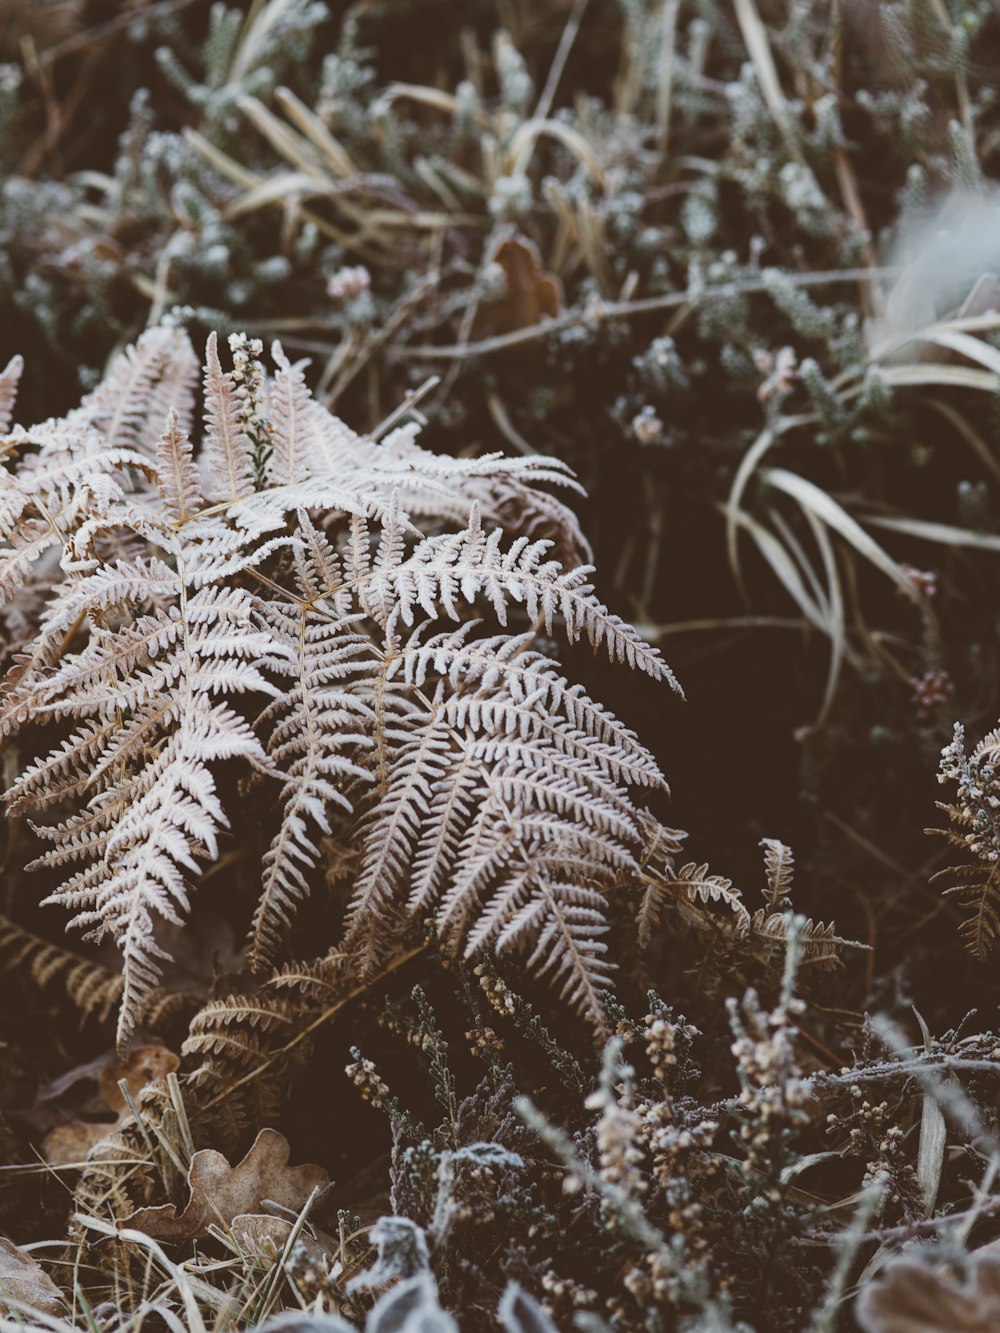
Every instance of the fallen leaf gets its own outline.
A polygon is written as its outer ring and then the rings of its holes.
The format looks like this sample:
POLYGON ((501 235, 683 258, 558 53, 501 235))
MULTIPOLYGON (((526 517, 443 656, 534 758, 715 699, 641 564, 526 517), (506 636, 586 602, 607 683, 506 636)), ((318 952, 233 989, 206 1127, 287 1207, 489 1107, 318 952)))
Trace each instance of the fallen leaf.
POLYGON ((216 1224, 229 1229, 237 1218, 248 1214, 263 1215, 264 1200, 271 1201, 294 1213, 298 1213, 314 1190, 323 1190, 329 1185, 329 1177, 322 1168, 314 1164, 288 1167, 290 1148, 284 1135, 272 1129, 262 1129, 243 1160, 233 1167, 221 1153, 211 1149, 199 1150, 192 1158, 188 1173, 190 1200, 180 1215, 174 1204, 140 1209, 120 1223, 120 1227, 139 1230, 156 1240, 179 1243, 208 1234, 209 1225, 216 1224))
POLYGON ((159 1045, 150 1045, 137 1048, 130 1053, 126 1063, 114 1059, 101 1070, 99 1076, 99 1085, 102 1096, 112 1110, 121 1112, 127 1109, 127 1102, 119 1086, 120 1080, 126 1082, 133 1099, 149 1084, 177 1070, 180 1059, 166 1047, 159 1045))
POLYGON ((42 1155, 48 1164, 54 1166, 65 1166, 76 1163, 84 1163, 93 1147, 118 1129, 120 1121, 93 1122, 76 1121, 57 1126, 46 1135, 42 1143, 42 1155))
MULTIPOLYGON (((284 1218, 266 1214, 246 1214, 235 1217, 230 1225, 232 1236, 244 1257, 272 1259, 284 1249, 294 1231, 294 1223, 284 1218)), ((299 1232, 296 1242, 297 1249, 308 1263, 322 1265, 325 1269, 331 1264, 337 1248, 336 1242, 324 1233, 314 1236, 304 1229, 299 1232)))
POLYGON ((249 1256, 264 1254, 271 1255, 282 1250, 292 1233, 294 1224, 287 1219, 266 1214, 242 1214, 233 1219, 230 1226, 233 1237, 243 1254, 249 1256))
POLYGON ((49 1165, 62 1166, 83 1162, 94 1147, 123 1125, 131 1114, 126 1099, 118 1085, 121 1080, 125 1081, 134 1100, 144 1088, 178 1068, 180 1059, 171 1051, 160 1044, 135 1048, 124 1063, 113 1057, 98 1065, 94 1061, 60 1080, 52 1086, 61 1090, 68 1077, 75 1081, 80 1077, 97 1075, 101 1097, 111 1110, 118 1113, 114 1120, 100 1121, 73 1121, 57 1126, 46 1135, 42 1144, 42 1155, 49 1165))
POLYGON ((4 1237, 0 1237, 0 1313, 5 1312, 16 1318, 25 1308, 40 1314, 60 1316, 65 1313, 64 1301, 58 1288, 33 1258, 4 1237))
POLYGON ((536 324, 544 317, 554 317, 558 315, 562 299, 561 285, 555 276, 542 273, 538 249, 525 238, 517 236, 501 240, 489 256, 489 261, 497 264, 503 270, 506 280, 506 292, 497 300, 481 307, 475 328, 476 336, 505 333, 536 324))

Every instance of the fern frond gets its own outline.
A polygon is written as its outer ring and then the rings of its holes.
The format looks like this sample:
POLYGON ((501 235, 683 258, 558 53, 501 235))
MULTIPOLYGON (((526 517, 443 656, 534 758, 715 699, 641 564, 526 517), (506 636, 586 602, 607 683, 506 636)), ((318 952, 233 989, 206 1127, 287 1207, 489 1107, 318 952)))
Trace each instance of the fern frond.
POLYGON ((207 340, 204 380, 203 379, 206 434, 202 455, 205 494, 212 501, 236 501, 253 493, 253 461, 251 443, 245 425, 232 373, 223 371, 219 357, 217 335, 213 332, 207 340))
POLYGON ((600 1014, 596 994, 607 985, 607 969, 597 937, 604 930, 603 892, 632 860, 639 841, 632 808, 617 780, 613 720, 603 717, 606 740, 592 740, 547 701, 576 703, 558 691, 532 693, 530 710, 501 689, 503 660, 487 674, 481 665, 463 678, 456 655, 467 651, 465 631, 418 645, 406 664, 424 691, 434 658, 441 672, 414 736, 406 727, 389 763, 390 782, 368 823, 344 947, 360 955, 362 971, 378 960, 380 915, 392 904, 405 901, 407 918, 418 922, 430 910, 442 936, 469 956, 488 943, 503 948, 535 942, 526 952, 536 967, 544 956, 555 976, 565 972, 564 991, 595 1019, 600 1014))
POLYGON ((146 404, 146 423, 139 436, 136 447, 144 455, 155 458, 168 418, 174 417, 178 431, 185 436, 190 435, 193 426, 200 366, 196 355, 188 337, 182 330, 172 329, 171 342, 160 372, 153 385, 146 404))
POLYGON ((646 812, 640 814, 639 823, 642 840, 642 851, 635 872, 624 877, 624 887, 630 889, 637 885, 642 892, 635 913, 640 948, 648 947, 666 904, 673 903, 687 920, 698 926, 716 925, 718 918, 690 910, 695 906, 723 904, 731 914, 731 929, 737 937, 746 935, 750 927, 750 913, 743 903, 741 894, 728 878, 711 873, 707 864, 686 863, 678 868, 677 863, 686 834, 679 830, 668 828, 646 812))
POLYGON ((601 937, 607 933, 604 896, 596 890, 574 882, 557 881, 538 875, 530 898, 497 937, 497 950, 503 951, 520 945, 523 936, 534 937, 534 945, 526 961, 527 968, 540 976, 550 975, 555 985, 561 983, 559 995, 577 1011, 590 1018, 599 1031, 607 1032, 601 994, 611 986, 612 966, 607 959, 607 945, 601 937))
POLYGON ((773 914, 787 909, 791 900, 791 892, 794 875, 794 857, 790 848, 779 840, 764 838, 759 845, 764 848, 765 873, 767 882, 766 902, 768 912, 773 914))
POLYGON ((443 614, 453 621, 460 620, 462 604, 473 605, 480 598, 489 604, 500 625, 506 625, 510 604, 522 604, 529 620, 552 634, 557 617, 571 643, 585 636, 595 650, 603 645, 612 661, 621 661, 671 685, 680 694, 680 687, 656 649, 645 643, 635 630, 596 600, 587 565, 566 572, 556 560, 545 560, 552 543, 517 538, 506 552, 501 549, 503 534, 498 528, 486 536, 475 505, 467 527, 462 533, 424 539, 406 559, 401 557, 401 534, 387 527, 394 544, 383 549, 360 593, 365 608, 391 632, 399 621, 411 626, 417 606, 432 620, 443 614))
MULTIPOLYGON (((0 484, 0 584, 17 605, 45 562, 59 560, 62 576, 31 618, 2 685, 2 729, 70 724, 52 749, 25 764, 6 796, 15 811, 55 821, 36 831, 50 845, 36 863, 69 874, 51 895, 91 937, 114 936, 124 958, 119 1040, 126 1043, 157 980, 165 956, 157 923, 183 921, 195 879, 217 857, 231 814, 215 784, 219 764, 248 767, 280 785, 248 947, 252 967, 265 972, 279 956, 295 913, 319 876, 321 841, 333 835, 357 867, 347 911, 344 945, 359 976, 370 976, 429 915, 449 950, 518 949, 532 970, 552 977, 570 1001, 597 1022, 610 970, 604 950, 607 893, 639 868, 645 829, 630 789, 666 785, 652 756, 632 733, 536 650, 533 631, 562 632, 679 689, 659 653, 597 599, 587 566, 565 568, 552 552, 583 544, 570 512, 536 488, 570 483, 564 466, 545 459, 444 459, 418 447, 410 424, 377 439, 359 437, 311 400, 302 373, 275 344, 276 375, 268 387, 255 344, 233 335, 234 370, 223 371, 214 334, 207 343, 201 449, 192 444, 191 349, 182 333, 155 329, 115 362, 106 380, 69 419, 14 433, 12 442, 30 445, 0 484), (519 506, 531 534, 507 541, 495 518, 519 506), (432 523, 428 533, 416 529, 410 509, 432 523)), ((699 885, 674 886, 690 898, 725 897, 722 881, 699 871, 699 885)))
POLYGON ((735 918, 737 934, 745 934, 750 925, 749 912, 743 903, 741 894, 726 877, 711 873, 707 864, 698 865, 692 861, 682 866, 666 883, 672 891, 681 893, 691 902, 720 903, 729 908, 735 918))
POLYGON ((310 1016, 309 1009, 296 999, 266 989, 253 995, 233 995, 208 1002, 193 1018, 181 1052, 192 1068, 187 1083, 204 1117, 221 1123, 224 1137, 232 1142, 248 1130, 279 1118, 287 1092, 287 1078, 296 1049, 295 1044, 310 1016))
POLYGON ((490 765, 516 757, 528 772, 552 765, 553 774, 574 772, 580 780, 601 784, 608 801, 617 801, 616 783, 662 786, 664 781, 652 757, 617 719, 587 698, 578 686, 570 686, 553 662, 530 649, 531 635, 469 638, 476 622, 457 631, 437 635, 425 641, 416 631, 405 644, 390 648, 395 681, 419 692, 428 689, 430 679, 446 680, 451 692, 446 708, 446 719, 456 735, 478 737, 483 761, 490 765))
POLYGON ((43 519, 33 519, 21 523, 11 535, 8 548, 0 551, 0 605, 7 605, 24 588, 35 566, 48 551, 59 544, 59 535, 43 519))
POLYGON ((186 432, 182 427, 176 410, 171 408, 167 417, 165 430, 157 442, 156 457, 160 497, 167 515, 175 525, 183 524, 193 517, 202 504, 198 476, 193 461, 193 451, 186 432))
POLYGON ((191 1070, 186 1084, 203 1120, 213 1123, 227 1148, 249 1130, 279 1120, 290 1091, 292 1068, 310 1055, 309 1035, 332 1018, 359 992, 357 979, 343 954, 335 951, 311 962, 289 965, 271 974, 253 994, 235 994, 208 1001, 192 1019, 181 1053, 191 1070))
POLYGON ((269 401, 269 420, 273 454, 271 467, 273 479, 280 484, 294 484, 306 480, 314 471, 319 448, 313 421, 313 404, 305 383, 304 368, 307 362, 290 363, 276 340, 272 347, 272 359, 279 368, 272 383, 269 401))
POLYGON ((10 428, 16 401, 17 390, 24 366, 23 358, 14 355, 0 374, 0 435, 5 435, 10 428))
MULTIPOLYGON (((407 425, 390 432, 378 446, 378 460, 384 468, 389 460, 398 460, 404 466, 395 468, 394 486, 406 511, 418 519, 428 515, 438 517, 447 512, 459 523, 467 521, 473 504, 478 506, 485 522, 532 538, 550 540, 567 560, 588 562, 593 554, 573 509, 539 486, 544 485, 584 493, 563 462, 537 455, 509 460, 499 455, 486 455, 473 460, 440 459, 417 445, 415 427, 407 425), (427 486, 432 477, 437 480, 436 490, 427 486)), ((357 440, 353 450, 372 449, 373 445, 357 440)))
POLYGON ((115 358, 101 383, 67 419, 73 429, 88 428, 95 432, 106 449, 130 449, 149 459, 153 454, 168 412, 173 407, 180 421, 189 420, 193 402, 192 391, 197 372, 197 364, 186 335, 178 329, 152 328, 145 331, 135 344, 115 358))
MULTIPOLYGON (((124 981, 120 972, 23 929, 5 916, 0 915, 0 962, 6 977, 26 976, 39 989, 61 988, 73 1006, 79 1011, 82 1021, 88 1019, 104 1024, 121 1000, 124 981)), ((157 989, 148 996, 144 1014, 144 1027, 149 1031, 156 1031, 174 1022, 178 1015, 194 1012, 200 1005, 199 997, 187 992, 157 989)))
POLYGON ((111 933, 123 955, 123 989, 117 1043, 124 1048, 157 982, 160 962, 167 956, 155 939, 155 918, 181 924, 190 906, 185 876, 198 874, 198 857, 217 858, 219 830, 228 824, 208 765, 212 762, 239 756, 264 759, 263 750, 247 724, 226 706, 208 703, 204 695, 193 694, 175 724, 176 728, 152 760, 90 801, 84 815, 44 831, 57 845, 40 863, 61 864, 65 856, 100 862, 71 877, 44 901, 63 905, 76 913, 70 924, 87 930, 87 937, 98 940, 111 933))
MULTIPOLYGON (((326 809, 333 804, 350 814, 351 804, 343 790, 350 779, 366 780, 370 772, 353 757, 372 746, 373 707, 356 687, 378 669, 369 640, 355 629, 359 616, 336 620, 317 615, 308 602, 284 603, 275 599, 260 611, 276 642, 285 646, 288 656, 273 663, 274 669, 289 678, 289 687, 257 721, 269 728, 268 755, 283 775, 281 824, 264 858, 261 891, 249 940, 249 961, 256 972, 274 962, 282 933, 288 928, 297 905, 309 892, 308 872, 314 869, 320 854, 315 837, 332 832, 326 809)), ((303 529, 312 535, 313 562, 304 556, 300 563, 301 582, 311 586, 317 575, 331 571, 315 562, 327 556, 322 538, 304 518, 303 529)))
POLYGON ((430 705, 412 732, 402 729, 396 737, 387 784, 362 831, 362 865, 355 884, 348 916, 345 950, 356 953, 362 973, 370 973, 387 943, 379 937, 379 920, 401 895, 421 829, 430 816, 432 791, 443 776, 451 740, 440 699, 430 705))
MULTIPOLYGON (((808 919, 798 923, 797 930, 802 964, 812 964, 822 969, 840 966, 840 952, 843 947, 864 948, 859 942, 836 936, 834 923, 825 924, 808 919)), ((790 915, 786 912, 769 913, 766 909, 760 909, 754 913, 750 926, 750 932, 753 939, 783 946, 787 943, 790 915)))
POLYGON ((81 956, 23 929, 5 916, 0 916, 0 963, 8 975, 26 972, 34 984, 43 989, 58 984, 83 1018, 95 1017, 99 1021, 105 1021, 120 999, 123 985, 121 975, 94 961, 81 956))
MULTIPOLYGON (((247 721, 217 699, 218 694, 277 692, 255 665, 259 658, 280 659, 284 649, 251 618, 252 599, 239 589, 210 588, 188 595, 179 576, 170 574, 176 603, 114 631, 95 629, 87 648, 68 657, 35 691, 35 710, 52 716, 90 719, 70 741, 24 772, 7 793, 18 809, 45 806, 56 796, 94 791, 81 813, 39 832, 54 844, 38 863, 55 867, 81 860, 89 863, 47 898, 74 911, 72 925, 84 927, 93 939, 111 933, 125 958, 118 1043, 126 1043, 154 986, 163 954, 155 939, 155 919, 180 922, 188 908, 187 875, 197 874, 200 859, 217 857, 218 831, 229 824, 215 791, 210 765, 233 758, 265 763, 265 751, 247 721)), ((148 589, 147 568, 106 570, 91 577, 103 602, 141 601, 148 589)))

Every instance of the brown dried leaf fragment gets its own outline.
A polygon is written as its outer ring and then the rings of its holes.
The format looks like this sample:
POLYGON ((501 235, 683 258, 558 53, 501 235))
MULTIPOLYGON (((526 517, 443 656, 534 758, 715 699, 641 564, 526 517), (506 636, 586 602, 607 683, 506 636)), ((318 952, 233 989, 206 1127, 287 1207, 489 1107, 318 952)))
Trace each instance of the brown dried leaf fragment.
POLYGON ((46 1315, 57 1316, 65 1314, 65 1305, 60 1291, 36 1260, 4 1237, 0 1237, 0 1314, 8 1314, 15 1319, 27 1310, 46 1315))
POLYGON ((287 1243, 293 1231, 293 1224, 285 1218, 262 1214, 251 1213, 239 1215, 232 1220, 231 1229, 233 1237, 242 1253, 247 1256, 262 1255, 267 1256, 281 1251, 287 1243))
POLYGON ((315 1190, 323 1190, 329 1185, 329 1175, 319 1166, 312 1163, 289 1168, 290 1147, 286 1139, 279 1131, 266 1128, 261 1131, 243 1160, 233 1167, 221 1153, 209 1148, 194 1153, 188 1173, 190 1200, 181 1214, 173 1204, 139 1209, 121 1223, 121 1227, 142 1231, 156 1240, 178 1243, 206 1235, 212 1223, 229 1229, 238 1217, 245 1228, 248 1214, 263 1215, 264 1200, 271 1201, 294 1213, 298 1213, 315 1190))
POLYGON ((500 266, 506 278, 506 292, 500 299, 482 308, 476 327, 477 336, 487 333, 502 334, 536 324, 545 317, 557 317, 562 303, 562 289, 558 278, 542 271, 539 253, 534 244, 522 237, 516 236, 501 241, 490 256, 490 261, 500 266))
POLYGON ((177 1070, 179 1063, 179 1057, 166 1047, 159 1045, 148 1045, 134 1049, 124 1062, 115 1058, 100 1071, 99 1084, 101 1094, 111 1109, 120 1112, 127 1110, 127 1102, 119 1086, 122 1079, 126 1082, 133 1099, 147 1086, 177 1070))
MULTIPOLYGON (((149 1045, 135 1048, 124 1061, 111 1057, 99 1071, 98 1080, 101 1096, 111 1110, 118 1114, 114 1121, 73 1121, 56 1127, 47 1134, 42 1144, 42 1154, 48 1164, 55 1166, 65 1166, 84 1163, 93 1148, 122 1126, 131 1114, 126 1099, 118 1084, 125 1080, 133 1100, 148 1086, 179 1068, 179 1057, 165 1046, 149 1045)), ((90 1066, 83 1066, 82 1077, 91 1072, 90 1066)))
POLYGON ((74 1165, 83 1166, 93 1148, 116 1130, 120 1122, 116 1120, 98 1122, 76 1121, 56 1126, 44 1138, 41 1149, 44 1160, 51 1166, 67 1167, 74 1165))
MULTIPOLYGON (((296 1229, 296 1224, 286 1218, 265 1214, 243 1214, 233 1219, 231 1226, 232 1237, 245 1258, 273 1259, 285 1249, 296 1229)), ((298 1229, 296 1249, 308 1263, 329 1268, 337 1251, 337 1242, 322 1232, 312 1235, 309 1229, 298 1229)))

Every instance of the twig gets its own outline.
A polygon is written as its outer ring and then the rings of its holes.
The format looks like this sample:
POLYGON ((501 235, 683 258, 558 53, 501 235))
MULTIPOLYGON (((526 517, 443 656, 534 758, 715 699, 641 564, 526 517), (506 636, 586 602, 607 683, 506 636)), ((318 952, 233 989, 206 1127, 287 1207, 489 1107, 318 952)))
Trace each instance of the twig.
MULTIPOLYGON (((933 1218, 920 1219, 897 1227, 876 1229, 864 1232, 860 1239, 865 1242, 889 1242, 904 1241, 924 1235, 933 1235, 952 1223, 992 1216, 1000 1212, 1000 1197, 994 1197, 972 1209, 933 1218)), ((829 1233, 812 1231, 806 1233, 808 1238, 828 1244, 831 1238, 829 1233)), ((846 1237, 852 1235, 849 1231, 841 1234, 846 1237)))
POLYGON ((855 1083, 874 1082, 896 1077, 918 1077, 925 1073, 962 1071, 967 1072, 1000 1074, 1000 1060, 967 1058, 948 1055, 917 1057, 907 1060, 889 1060, 865 1068, 852 1070, 845 1074, 821 1074, 816 1081, 824 1086, 832 1085, 849 1086, 855 1083))
MULTIPOLYGON (((430 345, 389 348, 389 360, 459 360, 493 353, 586 323, 594 318, 590 310, 576 309, 563 315, 503 334, 469 343, 439 346, 430 345)), ((619 319, 676 308, 688 304, 694 306, 714 297, 722 297, 766 291, 768 284, 762 279, 750 279, 707 288, 696 294, 687 291, 670 293, 657 297, 601 304, 600 319, 619 319)), ((895 276, 901 271, 897 265, 875 269, 859 268, 791 274, 788 279, 795 286, 816 286, 895 276)))
POLYGON ((417 404, 439 384, 439 377, 431 376, 407 396, 400 405, 391 412, 371 433, 369 437, 372 441, 376 441, 389 431, 392 426, 405 415, 415 408, 417 404))
POLYGON ((102 24, 86 28, 39 54, 41 62, 49 64, 83 47, 89 46, 143 19, 156 14, 170 14, 202 0, 159 0, 159 2, 136 8, 129 8, 115 17, 102 24))

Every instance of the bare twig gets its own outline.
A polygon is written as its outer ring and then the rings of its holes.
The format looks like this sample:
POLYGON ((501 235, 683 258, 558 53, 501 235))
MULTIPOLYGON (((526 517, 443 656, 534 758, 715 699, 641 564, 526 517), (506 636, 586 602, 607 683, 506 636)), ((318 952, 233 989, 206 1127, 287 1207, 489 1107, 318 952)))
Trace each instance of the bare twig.
MULTIPOLYGON (((503 334, 469 343, 439 346, 406 346, 389 349, 390 360, 460 360, 490 354, 589 322, 593 319, 592 311, 577 308, 561 316, 503 334)), ((677 308, 686 304, 698 305, 714 297, 723 297, 767 291, 768 284, 762 279, 749 279, 706 288, 696 295, 688 291, 668 293, 658 297, 601 304, 601 320, 620 319, 677 308)), ((872 270, 866 267, 790 274, 787 279, 796 286, 817 286, 896 276, 901 271, 897 265, 872 270)))

